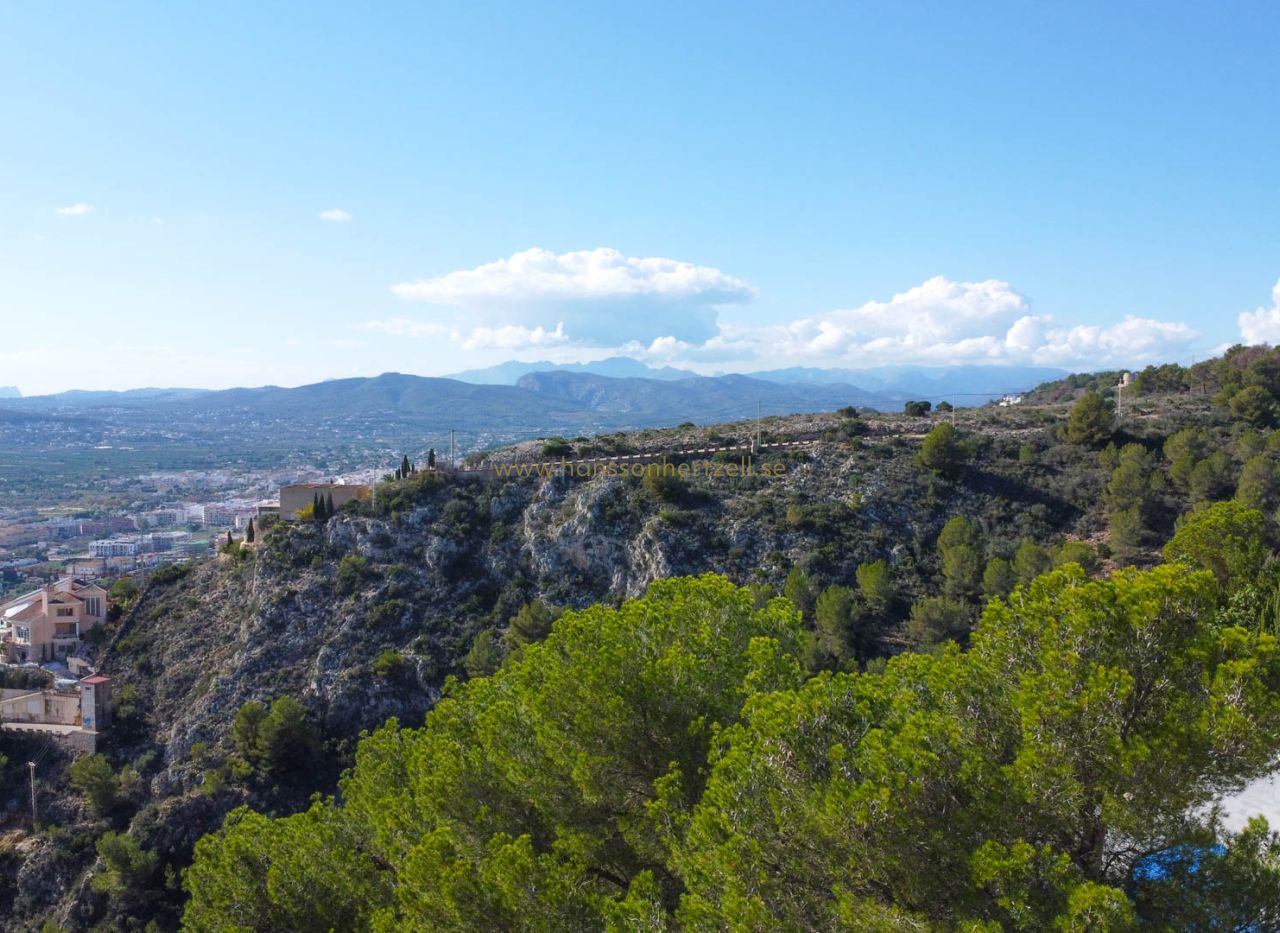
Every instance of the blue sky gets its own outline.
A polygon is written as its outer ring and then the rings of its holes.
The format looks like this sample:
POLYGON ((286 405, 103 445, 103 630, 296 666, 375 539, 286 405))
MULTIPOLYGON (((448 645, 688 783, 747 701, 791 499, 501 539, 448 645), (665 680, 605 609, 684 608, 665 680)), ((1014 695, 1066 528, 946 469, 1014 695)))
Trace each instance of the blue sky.
POLYGON ((617 353, 709 372, 792 365, 859 366, 904 362, 1036 363, 1088 369, 1200 356, 1239 340, 1280 342, 1280 127, 1279 9, 1273 4, 739 4, 686 4, 97 4, 9 4, 0 41, 0 382, 32 392, 155 385, 291 384, 392 370, 434 375, 509 359, 587 360, 617 353))

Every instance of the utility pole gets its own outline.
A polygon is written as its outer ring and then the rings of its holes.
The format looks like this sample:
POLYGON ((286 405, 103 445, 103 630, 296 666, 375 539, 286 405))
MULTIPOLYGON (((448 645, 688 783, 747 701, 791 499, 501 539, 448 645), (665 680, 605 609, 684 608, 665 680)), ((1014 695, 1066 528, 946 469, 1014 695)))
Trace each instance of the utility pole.
POLYGON ((37 807, 35 783, 36 762, 32 761, 28 761, 28 766, 30 774, 30 794, 32 818, 32 826, 34 832, 37 821, 37 807))
POLYGON ((761 402, 758 398, 757 405, 757 412, 755 438, 753 453, 759 455, 761 447, 761 402))
POLYGON ((456 465, 455 442, 454 437, 455 433, 453 429, 450 430, 450 464, 451 470, 456 469, 456 465))

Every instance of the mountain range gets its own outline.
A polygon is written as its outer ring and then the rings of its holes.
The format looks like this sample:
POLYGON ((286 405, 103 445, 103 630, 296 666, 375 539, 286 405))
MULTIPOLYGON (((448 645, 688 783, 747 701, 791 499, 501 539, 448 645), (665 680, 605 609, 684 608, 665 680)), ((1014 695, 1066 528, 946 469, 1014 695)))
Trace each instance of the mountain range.
POLYGON ((885 368, 862 370, 793 368, 761 373, 704 376, 668 367, 652 368, 632 359, 615 358, 587 364, 510 363, 449 378, 387 373, 374 377, 338 379, 291 388, 273 386, 211 390, 184 388, 145 388, 119 392, 79 390, 44 396, 0 397, 0 426, 26 424, 38 418, 83 442, 150 446, 233 444, 241 449, 285 445, 301 451, 322 446, 438 442, 455 430, 468 450, 531 436, 570 435, 656 427, 688 421, 701 424, 856 407, 898 411, 907 398, 948 399, 958 405, 976 405, 1009 392, 1023 391, 1062 372, 1021 367, 885 368))
MULTIPOLYGON (((786 385, 841 385, 890 396, 892 400, 919 398, 938 401, 955 395, 954 403, 974 404, 1009 393, 1023 392, 1041 383, 1061 378, 1067 372, 1061 368, 993 365, 921 366, 898 365, 858 369, 795 367, 716 376, 743 375, 752 379, 786 385)), ((554 372, 583 373, 606 377, 674 381, 699 377, 696 372, 667 366, 653 367, 628 357, 611 357, 602 360, 584 363, 558 364, 548 361, 529 362, 509 361, 491 367, 458 372, 446 377, 473 384, 516 385, 528 374, 554 372)))

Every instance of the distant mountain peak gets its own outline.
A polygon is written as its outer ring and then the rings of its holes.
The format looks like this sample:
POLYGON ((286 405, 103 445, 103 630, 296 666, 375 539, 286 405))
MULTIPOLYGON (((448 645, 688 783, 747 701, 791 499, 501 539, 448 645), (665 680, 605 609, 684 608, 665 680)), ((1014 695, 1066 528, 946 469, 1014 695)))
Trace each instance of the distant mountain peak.
POLYGON ((21 398, 22 394, 17 386, 0 386, 0 398, 21 398))
POLYGON ((532 362, 508 361, 490 367, 454 373, 444 377, 475 384, 502 385, 515 385, 523 377, 531 373, 561 372, 580 373, 617 378, 639 378, 669 381, 688 378, 699 375, 690 371, 667 366, 654 367, 629 357, 616 356, 593 362, 561 364, 545 361, 532 362))

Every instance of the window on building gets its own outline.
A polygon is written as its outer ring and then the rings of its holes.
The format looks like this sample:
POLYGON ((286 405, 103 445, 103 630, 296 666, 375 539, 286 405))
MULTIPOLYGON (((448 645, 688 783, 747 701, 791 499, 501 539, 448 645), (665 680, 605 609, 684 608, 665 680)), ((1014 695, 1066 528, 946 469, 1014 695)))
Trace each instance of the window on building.
POLYGON ((58 607, 56 610, 56 617, 70 617, 74 615, 74 609, 70 607, 58 607))
POLYGON ((30 628, 27 626, 15 626, 15 635, 18 640, 23 641, 30 641, 30 628))

